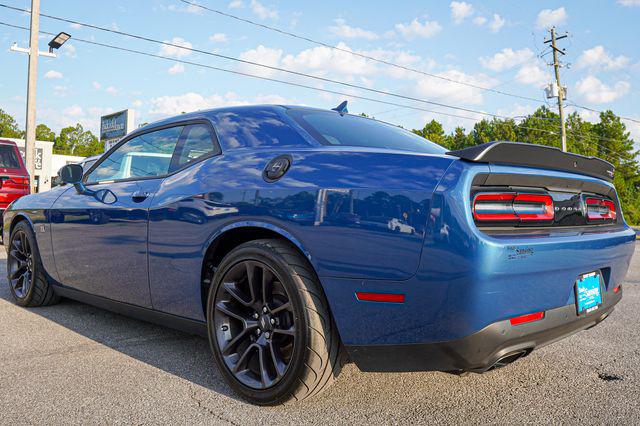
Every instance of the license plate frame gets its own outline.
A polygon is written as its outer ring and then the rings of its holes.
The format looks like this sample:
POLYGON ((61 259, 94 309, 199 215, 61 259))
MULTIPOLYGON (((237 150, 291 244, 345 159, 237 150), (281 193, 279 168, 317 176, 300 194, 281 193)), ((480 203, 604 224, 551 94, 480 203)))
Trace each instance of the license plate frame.
POLYGON ((576 311, 578 316, 586 315, 599 309, 603 303, 603 281, 601 272, 598 270, 582 274, 578 277, 574 285, 576 304, 576 311))

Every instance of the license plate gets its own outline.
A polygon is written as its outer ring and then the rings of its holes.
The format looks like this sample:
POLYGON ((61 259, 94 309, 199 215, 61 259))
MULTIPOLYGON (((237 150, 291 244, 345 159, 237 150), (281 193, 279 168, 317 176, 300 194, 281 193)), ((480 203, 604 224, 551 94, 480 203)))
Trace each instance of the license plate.
POLYGON ((578 315, 591 312, 599 308, 602 303, 601 284, 600 272, 591 272, 580 276, 576 282, 576 297, 577 311, 578 315))

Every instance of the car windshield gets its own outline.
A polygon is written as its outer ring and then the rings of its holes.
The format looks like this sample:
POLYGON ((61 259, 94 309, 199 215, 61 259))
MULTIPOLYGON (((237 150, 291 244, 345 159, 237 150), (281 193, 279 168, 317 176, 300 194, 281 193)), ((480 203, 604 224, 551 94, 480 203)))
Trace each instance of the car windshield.
POLYGON ((20 164, 16 154, 16 150, 13 146, 9 145, 0 145, 0 168, 16 169, 20 168, 20 164))
POLYGON ((338 146, 353 146, 390 149, 435 154, 442 154, 446 152, 444 148, 426 139, 399 127, 362 117, 348 114, 342 115, 336 112, 312 110, 292 109, 288 113, 293 119, 323 145, 338 146))

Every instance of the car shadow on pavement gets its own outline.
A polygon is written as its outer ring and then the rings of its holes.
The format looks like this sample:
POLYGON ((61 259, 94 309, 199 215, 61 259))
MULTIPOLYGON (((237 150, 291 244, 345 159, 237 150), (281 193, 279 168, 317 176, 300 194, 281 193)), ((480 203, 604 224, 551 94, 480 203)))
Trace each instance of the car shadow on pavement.
MULTIPOLYGON (((99 345, 112 349, 155 368, 234 399, 239 399, 224 380, 213 359, 208 342, 205 338, 151 324, 68 299, 62 299, 60 303, 52 306, 37 308, 24 308, 30 312, 53 322, 98 344, 80 345, 69 349, 82 357, 82 352, 93 352, 101 349, 99 345)), ((13 304, 12 298, 5 280, 1 281, 5 281, 0 287, 0 298, 13 304)), ((5 275, 3 270, 0 274, 5 275)))

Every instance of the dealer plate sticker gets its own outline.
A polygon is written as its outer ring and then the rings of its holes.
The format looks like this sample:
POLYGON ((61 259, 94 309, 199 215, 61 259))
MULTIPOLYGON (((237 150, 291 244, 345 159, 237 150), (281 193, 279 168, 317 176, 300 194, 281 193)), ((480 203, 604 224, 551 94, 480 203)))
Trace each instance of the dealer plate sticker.
POLYGON ((577 310, 578 314, 587 313, 594 311, 602 304, 601 283, 599 272, 592 272, 581 276, 580 276, 576 283, 576 296, 577 310))

